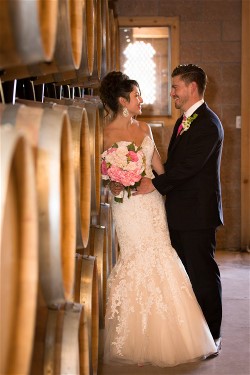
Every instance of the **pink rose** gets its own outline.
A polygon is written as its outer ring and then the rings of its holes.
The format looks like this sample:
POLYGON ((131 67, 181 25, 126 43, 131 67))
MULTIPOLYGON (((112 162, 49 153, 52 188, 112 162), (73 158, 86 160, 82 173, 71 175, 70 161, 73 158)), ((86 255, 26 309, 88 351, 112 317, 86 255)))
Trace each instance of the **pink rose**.
POLYGON ((141 175, 139 170, 136 170, 132 171, 125 171, 125 172, 122 177, 121 182, 124 186, 133 186, 136 182, 140 181, 142 176, 141 175))
POLYGON ((101 174, 104 175, 108 175, 108 171, 107 164, 105 160, 103 160, 101 164, 101 174))
POLYGON ((143 173, 145 169, 145 158, 143 152, 136 147, 133 142, 130 145, 129 142, 123 141, 125 142, 120 141, 119 147, 113 147, 117 145, 115 144, 111 147, 102 154, 101 170, 103 179, 118 182, 124 186, 128 192, 128 196, 130 197, 130 187, 132 187, 141 180, 143 173))
POLYGON ((107 150, 107 154, 109 154, 117 151, 117 148, 112 147, 107 150))
POLYGON ((108 174, 109 176, 112 181, 120 182, 121 184, 121 176, 123 172, 122 169, 113 165, 108 169, 108 174))
POLYGON ((127 155, 129 159, 130 160, 134 162, 137 162, 138 161, 138 157, 137 153, 133 151, 129 151, 127 155))
POLYGON ((125 171, 120 168, 113 166, 111 166, 108 170, 108 174, 111 180, 114 181, 121 183, 124 186, 133 186, 135 183, 136 182, 140 181, 141 177, 140 171, 139 169, 132 171, 125 171))

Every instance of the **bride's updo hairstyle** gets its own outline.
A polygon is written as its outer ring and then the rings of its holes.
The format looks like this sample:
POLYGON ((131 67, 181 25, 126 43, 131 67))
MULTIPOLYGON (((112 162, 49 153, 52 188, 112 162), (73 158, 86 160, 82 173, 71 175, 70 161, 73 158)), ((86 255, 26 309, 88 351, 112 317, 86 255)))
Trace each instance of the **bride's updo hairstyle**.
POLYGON ((130 99, 130 94, 133 90, 134 86, 140 87, 137 81, 129 79, 127 75, 119 71, 112 71, 105 76, 102 80, 99 88, 100 98, 107 113, 109 114, 110 109, 113 113, 115 117, 118 112, 122 110, 122 106, 119 102, 119 97, 122 97, 129 101, 130 99))

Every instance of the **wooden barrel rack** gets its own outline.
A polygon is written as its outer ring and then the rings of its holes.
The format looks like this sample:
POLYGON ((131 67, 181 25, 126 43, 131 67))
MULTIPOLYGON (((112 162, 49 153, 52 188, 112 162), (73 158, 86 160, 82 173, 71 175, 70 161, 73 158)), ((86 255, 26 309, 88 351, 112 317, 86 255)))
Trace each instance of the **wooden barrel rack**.
POLYGON ((0 327, 0 344, 2 349, 0 363, 0 373, 6 375, 17 373, 24 375, 64 374, 77 375, 97 375, 101 345, 99 336, 100 330, 104 329, 107 279, 117 259, 118 249, 112 217, 109 193, 105 192, 101 181, 100 156, 103 149, 103 128, 107 120, 98 93, 99 82, 110 70, 119 69, 117 56, 118 46, 118 29, 111 2, 107 0, 35 0, 14 2, 2 0, 0 6, 0 108, 1 162, 7 163, 1 169, 1 213, 0 240, 1 266, 0 306, 2 321, 0 327))

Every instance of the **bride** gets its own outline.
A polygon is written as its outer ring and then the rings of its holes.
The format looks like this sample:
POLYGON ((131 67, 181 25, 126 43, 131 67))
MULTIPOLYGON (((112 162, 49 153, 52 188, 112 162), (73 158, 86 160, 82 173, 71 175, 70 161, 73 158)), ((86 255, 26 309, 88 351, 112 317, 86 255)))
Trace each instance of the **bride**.
MULTIPOLYGON (((154 190, 150 194, 129 196, 124 192, 123 203, 112 201, 112 211, 120 248, 119 258, 108 279, 108 295, 105 320, 104 362, 143 365, 149 364, 163 367, 172 366, 205 358, 217 352, 214 341, 193 291, 187 274, 170 241, 163 198, 158 191, 154 190)), ((154 178, 153 171, 161 175, 164 171, 160 157, 154 143, 150 128, 146 123, 138 121, 134 118, 141 113, 142 99, 138 83, 121 72, 114 71, 107 74, 103 79, 100 86, 100 97, 107 112, 111 112, 113 116, 112 121, 104 128, 104 150, 108 149, 115 143, 133 142, 142 149, 146 159, 146 177, 154 178)), ((112 192, 116 195, 121 189, 117 184, 111 183, 112 192)))

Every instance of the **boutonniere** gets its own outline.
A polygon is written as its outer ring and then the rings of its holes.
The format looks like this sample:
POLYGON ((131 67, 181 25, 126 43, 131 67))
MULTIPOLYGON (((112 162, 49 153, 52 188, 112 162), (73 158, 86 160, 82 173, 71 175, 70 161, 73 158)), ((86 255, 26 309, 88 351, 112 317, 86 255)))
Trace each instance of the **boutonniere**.
POLYGON ((190 127, 190 126, 194 119, 195 120, 198 116, 199 115, 195 113, 191 116, 190 116, 183 121, 182 122, 182 130, 180 134, 181 134, 185 131, 187 131, 190 127))

